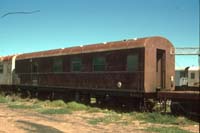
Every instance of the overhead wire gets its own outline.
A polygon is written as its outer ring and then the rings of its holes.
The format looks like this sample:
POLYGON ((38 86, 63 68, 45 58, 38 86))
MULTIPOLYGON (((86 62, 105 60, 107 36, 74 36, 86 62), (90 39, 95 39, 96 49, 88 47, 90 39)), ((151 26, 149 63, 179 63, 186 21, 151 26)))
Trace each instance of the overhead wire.
POLYGON ((31 14, 36 13, 41 11, 39 10, 33 10, 35 11, 30 11, 24 12, 26 11, 15 12, 11 12, 5 13, 5 14, 0 17, 3 18, 10 15, 19 14, 31 14))

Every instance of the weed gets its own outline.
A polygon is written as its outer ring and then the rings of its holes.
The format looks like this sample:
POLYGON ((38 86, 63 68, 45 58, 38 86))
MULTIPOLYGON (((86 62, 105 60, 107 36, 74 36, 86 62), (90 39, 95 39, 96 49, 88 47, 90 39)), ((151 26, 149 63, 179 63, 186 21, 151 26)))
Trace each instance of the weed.
POLYGON ((88 123, 92 125, 96 125, 101 122, 102 122, 104 118, 96 118, 88 120, 88 123))
POLYGON ((130 123, 135 120, 140 120, 145 123, 149 123, 170 124, 176 125, 193 124, 197 124, 194 122, 189 120, 184 117, 177 117, 170 115, 167 114, 163 115, 160 113, 155 112, 153 113, 141 113, 137 112, 125 113, 118 113, 112 110, 104 109, 99 109, 101 108, 87 106, 83 104, 75 102, 71 102, 65 103, 65 102, 61 100, 49 101, 50 100, 44 101, 40 101, 36 99, 21 99, 18 95, 8 96, 0 95, 0 103, 7 103, 10 108, 21 109, 33 109, 41 113, 46 114, 69 114, 73 111, 86 111, 90 113, 101 112, 105 114, 105 116, 104 117, 89 119, 88 123, 95 125, 99 123, 123 123, 126 125, 130 123))
POLYGON ((75 102, 70 102, 66 104, 66 106, 69 110, 74 111, 85 110, 89 109, 88 108, 86 105, 75 102))
POLYGON ((16 109, 33 109, 40 108, 40 106, 38 105, 28 105, 17 102, 13 102, 9 104, 8 107, 16 109))
POLYGON ((94 107, 88 107, 88 108, 87 112, 91 113, 95 113, 103 111, 102 110, 102 109, 94 107))
POLYGON ((167 124, 172 124, 176 125, 183 124, 192 124, 196 122, 193 122, 183 117, 181 117, 181 118, 166 114, 161 114, 156 112, 152 113, 143 113, 133 112, 129 114, 131 116, 135 118, 136 119, 151 123, 167 124))
POLYGON ((184 130, 177 127, 147 127, 149 128, 145 129, 146 131, 151 132, 168 133, 191 133, 188 131, 184 130))
POLYGON ((7 97, 0 95, 0 103, 7 103, 8 101, 9 100, 5 98, 7 97))
POLYGON ((71 114, 71 111, 66 108, 59 108, 55 109, 49 108, 51 109, 40 109, 39 112, 43 114, 71 114))
POLYGON ((32 107, 33 106, 21 105, 23 104, 18 105, 12 104, 8 106, 8 107, 16 109, 31 109, 32 107))
POLYGON ((45 108, 45 107, 49 108, 54 107, 65 107, 66 106, 65 102, 61 100, 58 100, 52 101, 47 100, 43 102, 41 101, 37 101, 35 104, 39 105, 45 108))
POLYGON ((103 117, 95 118, 89 120, 88 123, 93 125, 97 125, 99 123, 109 124, 110 123, 117 123, 120 119, 121 121, 121 117, 120 116, 116 114, 111 114, 113 115, 107 115, 103 117))

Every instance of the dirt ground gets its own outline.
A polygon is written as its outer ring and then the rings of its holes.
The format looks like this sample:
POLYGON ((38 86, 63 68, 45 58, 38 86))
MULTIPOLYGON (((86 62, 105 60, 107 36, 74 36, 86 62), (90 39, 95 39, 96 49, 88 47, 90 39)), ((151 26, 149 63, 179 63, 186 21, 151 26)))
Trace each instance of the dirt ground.
MULTIPOLYGON (((0 133, 23 133, 27 132, 48 133, 81 133, 114 133, 133 133, 146 133, 146 131, 140 129, 144 129, 147 126, 151 126, 151 124, 149 123, 141 123, 138 121, 134 121, 130 124, 126 125, 112 124, 102 124, 92 125, 87 122, 88 117, 89 118, 94 118, 103 115, 103 113, 89 113, 84 111, 80 111, 72 113, 73 114, 57 115, 44 115, 30 110, 14 109, 9 108, 4 104, 0 104, 0 133)), ((199 126, 197 125, 191 125, 193 126, 182 127, 183 129, 198 133, 199 131, 199 126)))

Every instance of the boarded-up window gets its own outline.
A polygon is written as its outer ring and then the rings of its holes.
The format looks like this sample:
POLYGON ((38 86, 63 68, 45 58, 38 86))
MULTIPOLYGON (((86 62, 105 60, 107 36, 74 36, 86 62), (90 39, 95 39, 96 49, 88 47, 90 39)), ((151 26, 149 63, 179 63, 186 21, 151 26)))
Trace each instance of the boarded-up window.
POLYGON ((195 73, 191 73, 191 79, 195 79, 195 73))
POLYGON ((137 71, 138 69, 138 55, 136 54, 132 55, 128 55, 127 58, 127 71, 137 71))
POLYGON ((77 57, 75 57, 71 59, 71 71, 75 71, 76 72, 81 71, 81 67, 82 61, 81 63, 81 58, 77 57))
POLYGON ((93 70, 96 71, 105 71, 106 65, 106 61, 105 57, 94 57, 93 60, 93 70))
POLYGON ((63 60, 60 58, 54 58, 53 65, 53 72, 63 72, 63 60))
POLYGON ((3 73, 3 64, 0 64, 0 73, 3 73))

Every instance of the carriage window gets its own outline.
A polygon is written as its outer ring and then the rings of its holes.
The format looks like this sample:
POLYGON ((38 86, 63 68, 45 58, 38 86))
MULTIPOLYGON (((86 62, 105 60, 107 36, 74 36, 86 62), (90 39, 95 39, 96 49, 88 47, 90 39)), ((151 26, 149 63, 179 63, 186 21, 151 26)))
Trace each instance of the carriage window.
POLYGON ((127 58, 127 71, 134 71, 138 70, 138 55, 128 55, 127 58))
POLYGON ((38 71, 38 63, 35 62, 32 67, 32 71, 33 73, 37 73, 38 71))
POLYGON ((77 57, 73 57, 75 58, 72 58, 71 63, 71 71, 81 71, 81 66, 82 62, 81 64, 81 58, 77 57))
POLYGON ((54 58, 53 67, 53 72, 63 72, 63 60, 59 58, 54 58))
POLYGON ((191 73, 191 79, 195 79, 195 73, 191 73))
POLYGON ((94 57, 93 60, 93 70, 96 71, 105 71, 106 66, 106 62, 105 57, 94 57))
POLYGON ((3 73, 3 64, 0 64, 0 73, 3 73))

